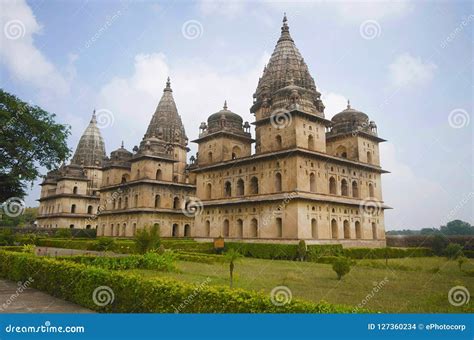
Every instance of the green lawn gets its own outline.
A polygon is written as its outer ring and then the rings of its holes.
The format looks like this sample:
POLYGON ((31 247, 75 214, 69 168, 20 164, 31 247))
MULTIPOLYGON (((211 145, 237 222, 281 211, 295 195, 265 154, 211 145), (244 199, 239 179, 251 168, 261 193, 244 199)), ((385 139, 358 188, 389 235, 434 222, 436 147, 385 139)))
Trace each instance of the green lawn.
MULTIPOLYGON (((269 293, 275 286, 284 285, 290 288, 294 297, 315 301, 325 300, 331 303, 343 304, 356 306, 361 303, 368 294, 374 293, 372 297, 368 298, 365 307, 375 311, 400 313, 407 312, 474 312, 474 303, 471 298, 470 303, 461 307, 452 306, 448 301, 448 291, 455 286, 465 286, 472 294, 474 290, 474 277, 468 276, 460 271, 456 261, 448 261, 443 258, 431 257, 422 258, 390 259, 388 269, 385 265, 385 260, 361 260, 352 268, 351 272, 340 281, 336 280, 336 275, 333 271, 331 265, 303 262, 267 260, 245 258, 236 264, 234 286, 269 293), (378 284, 378 292, 373 291, 378 284), (387 281, 381 283, 386 277, 387 281)), ((130 270, 145 277, 159 277, 166 276, 198 284, 209 278, 211 285, 228 285, 228 264, 208 264, 179 261, 179 272, 166 273, 149 270, 130 270)), ((463 268, 473 271, 474 267, 474 260, 469 260, 463 268)))

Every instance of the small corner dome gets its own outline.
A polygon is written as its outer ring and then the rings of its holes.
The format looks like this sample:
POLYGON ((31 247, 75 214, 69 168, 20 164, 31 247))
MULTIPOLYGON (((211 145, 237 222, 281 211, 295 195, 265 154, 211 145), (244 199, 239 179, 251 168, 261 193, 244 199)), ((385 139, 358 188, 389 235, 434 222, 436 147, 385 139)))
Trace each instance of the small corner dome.
POLYGON ((351 106, 348 100, 348 104, 346 109, 338 113, 331 118, 332 122, 335 123, 343 122, 348 121, 367 122, 369 119, 368 115, 362 112, 351 107, 351 106))
POLYGON ((239 115, 227 109, 227 104, 225 101, 223 109, 215 113, 210 115, 208 118, 208 125, 212 125, 213 122, 217 122, 223 119, 241 124, 243 123, 243 118, 239 115))

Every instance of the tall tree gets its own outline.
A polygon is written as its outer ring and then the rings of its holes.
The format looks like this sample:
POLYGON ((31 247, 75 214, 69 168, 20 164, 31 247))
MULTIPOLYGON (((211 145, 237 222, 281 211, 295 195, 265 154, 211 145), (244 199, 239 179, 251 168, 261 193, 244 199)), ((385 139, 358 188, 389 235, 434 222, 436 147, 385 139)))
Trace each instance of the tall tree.
POLYGON ((18 98, 0 89, 0 203, 11 197, 18 197, 23 198, 26 194, 25 190, 28 183, 32 183, 40 176, 39 168, 44 167, 48 170, 52 170, 69 157, 70 151, 67 145, 67 138, 71 132, 67 126, 56 123, 54 114, 49 113, 37 106, 31 105, 22 101, 18 98))

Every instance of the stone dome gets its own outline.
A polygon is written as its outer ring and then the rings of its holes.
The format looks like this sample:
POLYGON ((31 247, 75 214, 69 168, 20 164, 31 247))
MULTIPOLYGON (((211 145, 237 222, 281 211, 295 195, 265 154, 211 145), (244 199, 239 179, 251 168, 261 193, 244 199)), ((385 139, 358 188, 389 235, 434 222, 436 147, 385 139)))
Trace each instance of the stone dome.
POLYGON ((235 130, 241 133, 242 129, 243 120, 241 116, 229 110, 227 106, 227 102, 225 102, 223 109, 213 114, 208 117, 208 121, 207 128, 209 133, 210 133, 222 130, 235 130))
POLYGON ((124 145, 122 141, 121 147, 111 153, 111 159, 114 160, 128 160, 133 156, 132 152, 131 152, 124 148, 124 145))
POLYGON ((370 134, 374 134, 373 126, 375 126, 375 123, 369 121, 369 116, 363 112, 362 112, 351 107, 349 100, 348 104, 346 109, 336 114, 331 120, 333 124, 330 134, 334 135, 339 134, 343 134, 356 132, 365 132, 370 134))

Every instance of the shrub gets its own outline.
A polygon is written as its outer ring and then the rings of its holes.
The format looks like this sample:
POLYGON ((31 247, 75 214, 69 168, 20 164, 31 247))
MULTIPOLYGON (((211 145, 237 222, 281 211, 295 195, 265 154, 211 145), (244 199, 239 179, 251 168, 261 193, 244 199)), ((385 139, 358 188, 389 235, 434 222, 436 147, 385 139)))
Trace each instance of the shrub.
POLYGON ((306 259, 307 253, 307 248, 306 244, 304 240, 300 240, 298 244, 297 252, 298 256, 298 258, 300 261, 304 261, 306 259))
POLYGON ((70 238, 72 237, 72 233, 70 229, 57 229, 54 236, 60 238, 70 238))
POLYGON ((226 242, 225 247, 225 251, 232 249, 234 249, 244 256, 248 257, 268 259, 295 260, 298 256, 297 249, 297 245, 293 244, 273 244, 251 243, 230 242, 226 242))
POLYGON ((103 251, 110 251, 114 249, 115 247, 115 240, 112 238, 106 238, 105 237, 97 239, 96 243, 91 247, 92 249, 90 250, 103 251))
POLYGON ((459 269, 462 271, 462 267, 465 262, 467 262, 467 258, 464 256, 459 256, 457 260, 459 269))
MULTIPOLYGON (((294 299, 289 303, 282 306, 275 306, 271 301, 269 294, 239 289, 231 289, 222 286, 196 285, 165 278, 146 279, 140 276, 113 271, 68 261, 62 261, 50 258, 38 257, 28 254, 0 251, 0 276, 15 281, 23 281, 33 277, 32 287, 46 292, 52 295, 100 312, 127 313, 174 313, 178 312, 187 313, 354 313, 353 307, 340 305, 333 305, 323 301, 315 303, 294 299), (94 292, 98 286, 107 286, 111 288, 115 297, 113 303, 102 306, 95 304, 92 298, 94 292)), ((356 312, 369 312, 366 310, 359 310, 356 312)))
POLYGON ((160 247, 160 242, 159 227, 156 223, 153 227, 149 228, 145 226, 144 228, 137 231, 135 238, 135 247, 137 252, 143 254, 151 250, 160 247))
POLYGON ((444 254, 449 258, 447 259, 457 259, 458 257, 463 255, 463 248, 461 245, 453 243, 449 243, 444 250, 444 254))
POLYGON ((336 273, 339 281, 340 280, 341 280, 343 276, 349 273, 351 268, 351 263, 349 259, 344 257, 340 257, 333 263, 332 267, 333 269, 336 273))
POLYGON ((0 246, 10 246, 14 245, 15 241, 15 237, 11 229, 9 228, 4 228, 0 233, 0 246))

